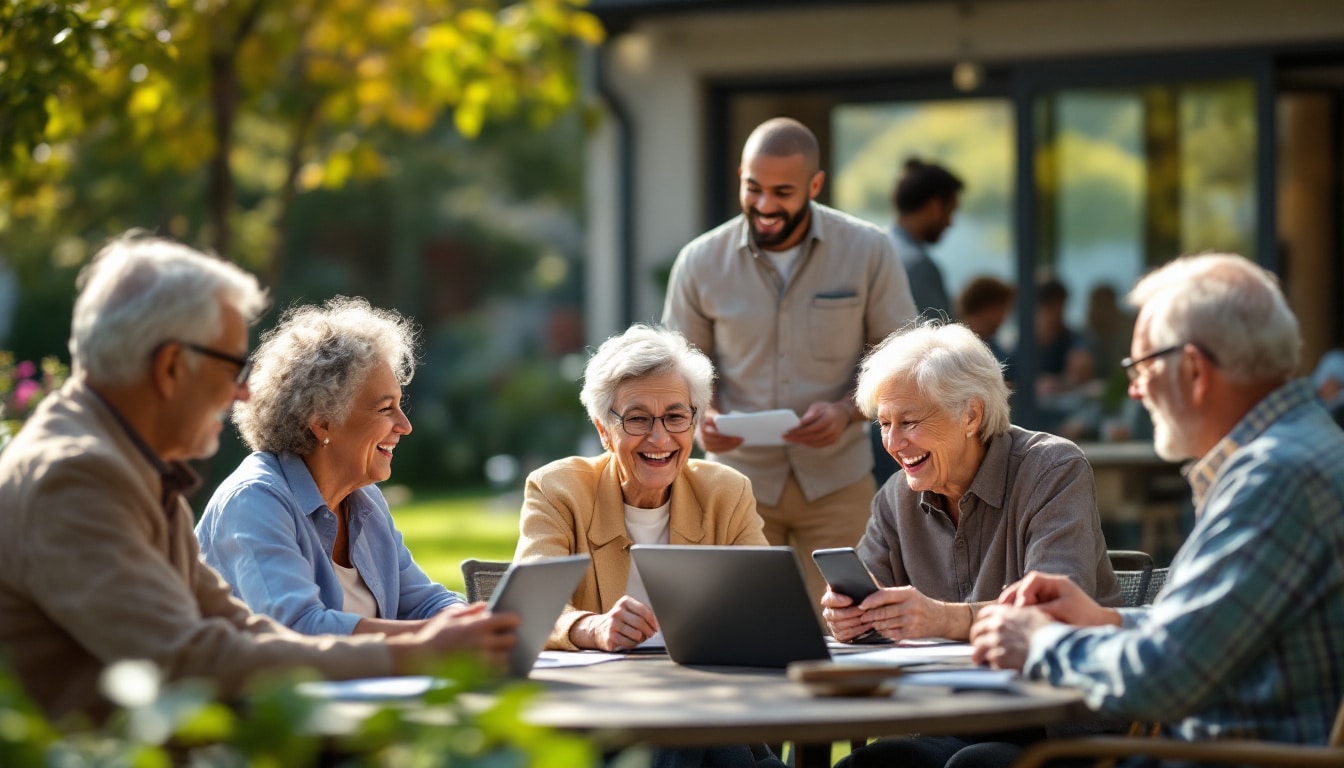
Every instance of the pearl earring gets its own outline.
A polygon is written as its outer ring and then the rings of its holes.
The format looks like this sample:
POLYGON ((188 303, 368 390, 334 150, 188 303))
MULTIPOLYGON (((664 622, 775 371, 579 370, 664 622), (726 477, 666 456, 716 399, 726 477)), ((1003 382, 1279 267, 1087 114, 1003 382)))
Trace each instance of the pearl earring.
POLYGON ((324 446, 329 445, 330 441, 329 436, 328 438, 324 438, 323 443, 324 446))

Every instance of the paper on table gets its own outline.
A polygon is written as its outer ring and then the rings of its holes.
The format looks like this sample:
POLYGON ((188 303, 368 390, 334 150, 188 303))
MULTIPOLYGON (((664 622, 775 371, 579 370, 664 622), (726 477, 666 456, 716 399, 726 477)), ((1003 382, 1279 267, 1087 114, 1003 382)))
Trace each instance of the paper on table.
POLYGON ((719 415, 715 422, 719 432, 725 435, 743 437, 745 445, 758 445, 762 446, 783 445, 782 435, 799 424, 799 417, 790 409, 779 409, 751 413, 730 412, 719 415))
POLYGON ((666 647, 661 631, 657 631, 648 638, 637 645, 635 650, 651 650, 664 651, 666 647))
POLYGON ((299 684, 295 689, 302 695, 320 699, 351 701, 372 701, 409 698, 415 698, 423 695, 432 689, 446 686, 449 681, 426 676, 406 676, 402 677, 368 678, 339 681, 312 681, 299 684))
POLYGON ((1015 670, 1001 670, 973 668, 967 669, 914 672, 902 675, 899 679, 901 685, 934 686, 948 687, 960 690, 1012 690, 1017 674, 1015 670))
POLYGON ((835 662, 845 664, 874 664, 900 666, 914 666, 933 663, 953 663, 963 661, 969 663, 971 656, 971 646, 967 643, 941 643, 939 644, 901 645, 863 652, 858 652, 835 656, 835 662))
POLYGON ((547 669, 589 666, 606 662, 619 660, 626 658, 621 654, 592 651, 573 652, 561 651, 542 651, 534 664, 534 669, 547 669))

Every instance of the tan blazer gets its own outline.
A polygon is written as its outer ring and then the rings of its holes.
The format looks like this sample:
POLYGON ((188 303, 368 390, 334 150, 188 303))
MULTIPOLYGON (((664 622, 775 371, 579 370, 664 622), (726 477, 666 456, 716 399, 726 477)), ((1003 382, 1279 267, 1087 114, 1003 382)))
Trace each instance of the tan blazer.
MULTIPOLYGON (((577 650, 568 635, 575 622, 592 613, 605 613, 623 596, 629 579, 631 538, 626 534, 624 506, 616 463, 608 452, 596 458, 572 457, 543 466, 528 477, 520 524, 520 539, 513 559, 519 562, 551 556, 582 553, 591 554, 592 562, 548 640, 547 649, 577 650)), ((674 481, 670 492, 669 543, 680 545, 767 545, 749 480, 739 472, 722 464, 692 459, 674 481)))
POLYGON ((306 665, 329 677, 360 677, 391 674, 391 657, 377 635, 355 638, 305 637, 251 611, 232 597, 228 583, 200 560, 190 506, 182 500, 166 515, 160 501, 162 485, 158 472, 138 450, 105 404, 74 379, 48 398, 0 456, 0 649, 31 696, 51 716, 81 711, 101 718, 111 707, 97 689, 103 667, 119 659, 147 659, 157 664, 167 679, 208 678, 225 696, 238 692, 257 671, 306 665))

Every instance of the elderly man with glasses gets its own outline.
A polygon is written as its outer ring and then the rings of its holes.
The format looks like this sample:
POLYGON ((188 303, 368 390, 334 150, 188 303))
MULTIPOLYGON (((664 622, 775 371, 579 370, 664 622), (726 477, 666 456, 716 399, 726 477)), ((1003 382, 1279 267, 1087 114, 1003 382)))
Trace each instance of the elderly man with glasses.
POLYGON ((358 638, 304 637, 248 610, 213 569, 201 562, 186 496, 200 481, 184 461, 213 455, 229 406, 249 397, 248 325, 262 313, 267 299, 254 278, 235 266, 165 240, 129 235, 107 245, 81 275, 69 342, 74 372, 66 386, 46 399, 0 456, 0 649, 28 693, 54 718, 76 713, 102 719, 112 708, 98 686, 102 672, 117 660, 147 660, 159 667, 165 679, 198 678, 211 682, 222 696, 238 693, 260 671, 306 667, 332 679, 402 674, 449 652, 476 651, 500 661, 513 645, 517 616, 482 613, 437 619, 414 634, 358 638))
POLYGON ((1132 397, 1141 401, 1153 418, 1157 454, 1171 461, 1195 459, 1187 473, 1196 504, 1196 526, 1174 559, 1165 588, 1150 609, 1112 609, 1099 606, 1064 577, 1032 573, 1005 591, 997 605, 983 609, 972 631, 976 659, 1000 667, 1020 669, 1033 678, 1082 689, 1094 709, 1128 718, 1161 721, 1186 740, 1248 738, 1314 744, 1325 744, 1344 690, 1344 437, 1297 372, 1302 343, 1298 325, 1273 275, 1239 256, 1212 254, 1179 259, 1140 280, 1129 297, 1140 310, 1126 367, 1132 397))

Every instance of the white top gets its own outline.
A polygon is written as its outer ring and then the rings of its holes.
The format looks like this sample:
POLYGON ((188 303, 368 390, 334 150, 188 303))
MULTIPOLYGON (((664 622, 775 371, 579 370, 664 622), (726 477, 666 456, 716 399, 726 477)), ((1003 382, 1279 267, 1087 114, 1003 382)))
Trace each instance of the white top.
POLYGON ((378 609, 376 601, 372 593, 366 585, 356 568, 341 566, 333 561, 332 563, 344 594, 343 611, 361 616, 365 618, 377 618, 378 609))
POLYGON ((801 243, 795 247, 781 251, 762 251, 772 262, 782 278, 786 287, 791 280, 793 271, 802 249, 801 243))
MULTIPOLYGON (((625 504, 625 522, 628 535, 637 544, 669 544, 670 500, 656 509, 642 509, 625 504)), ((649 605, 649 597, 632 559, 625 593, 645 605, 649 605)))

